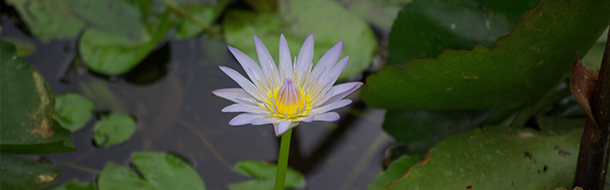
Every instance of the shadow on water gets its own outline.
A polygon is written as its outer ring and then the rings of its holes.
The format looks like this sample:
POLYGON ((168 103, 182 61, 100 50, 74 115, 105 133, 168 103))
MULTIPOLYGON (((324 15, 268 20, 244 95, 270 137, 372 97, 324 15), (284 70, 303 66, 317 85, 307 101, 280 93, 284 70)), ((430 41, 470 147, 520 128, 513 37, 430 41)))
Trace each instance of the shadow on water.
MULTIPOLYGON (((171 41, 159 47, 134 69, 128 73, 117 77, 109 77, 88 71, 78 56, 76 39, 57 41, 44 44, 24 32, 22 27, 15 27, 11 14, 6 13, 3 5, 2 22, 2 37, 20 38, 34 44, 37 50, 27 57, 30 63, 38 68, 56 94, 70 92, 82 94, 95 102, 96 116, 85 127, 72 135, 77 152, 45 155, 39 158, 52 166, 64 170, 56 179, 55 185, 76 178, 86 181, 96 179, 106 162, 112 161, 127 166, 133 151, 160 151, 174 154, 190 163, 203 179, 207 189, 225 189, 228 184, 250 179, 230 171, 232 165, 244 159, 272 162, 276 162, 280 139, 275 137, 271 126, 248 126, 230 127, 227 122, 236 115, 219 112, 231 102, 213 96, 210 92, 215 89, 237 87, 233 81, 217 68, 221 64, 241 71, 239 65, 226 49, 226 44, 219 40, 202 37, 181 41, 171 41), (135 135, 127 142, 108 148, 99 148, 92 144, 93 126, 102 115, 121 112, 137 117, 137 127, 135 135)), ((343 118, 337 123, 316 122, 300 124, 294 132, 289 165, 306 175, 307 189, 365 189, 368 184, 382 168, 383 150, 390 140, 380 129, 384 111, 367 108, 362 101, 357 100, 350 107, 337 110, 343 118)), ((352 95, 351 99, 358 99, 357 95, 352 95)))

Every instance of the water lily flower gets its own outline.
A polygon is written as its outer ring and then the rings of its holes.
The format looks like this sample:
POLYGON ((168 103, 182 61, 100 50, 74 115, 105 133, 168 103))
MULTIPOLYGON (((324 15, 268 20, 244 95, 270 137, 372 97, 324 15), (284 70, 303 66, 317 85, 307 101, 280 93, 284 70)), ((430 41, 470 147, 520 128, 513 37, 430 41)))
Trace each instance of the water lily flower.
POLYGON ((280 136, 287 131, 301 122, 324 121, 335 121, 340 118, 339 114, 331 111, 349 105, 352 101, 344 98, 359 88, 363 84, 359 82, 350 82, 333 86, 335 82, 347 64, 349 55, 337 62, 344 42, 339 42, 326 52, 313 68, 314 39, 312 33, 307 37, 298 55, 292 62, 288 45, 282 33, 279 44, 279 69, 266 47, 255 34, 254 39, 260 65, 248 56, 239 50, 230 46, 228 48, 243 68, 250 80, 247 79, 235 70, 228 67, 220 66, 221 70, 237 83, 242 88, 232 88, 218 89, 211 92, 215 95, 236 103, 222 109, 222 112, 246 112, 238 115, 228 122, 233 126, 249 124, 256 125, 273 124, 276 136, 280 136))

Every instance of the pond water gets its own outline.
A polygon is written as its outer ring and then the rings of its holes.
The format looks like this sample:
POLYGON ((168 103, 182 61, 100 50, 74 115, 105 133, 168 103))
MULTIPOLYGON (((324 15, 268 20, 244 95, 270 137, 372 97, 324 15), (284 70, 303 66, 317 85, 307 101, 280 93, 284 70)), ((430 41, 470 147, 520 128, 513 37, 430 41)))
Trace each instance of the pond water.
MULTIPOLYGON (((76 178, 85 181, 94 181, 106 162, 111 161, 124 165, 129 165, 131 152, 149 150, 173 153, 187 160, 204 180, 207 189, 227 189, 228 184, 251 179, 229 171, 231 166, 240 161, 247 159, 270 162, 276 162, 279 146, 279 138, 275 137, 271 125, 230 127, 227 122, 237 114, 219 112, 231 102, 213 96, 210 92, 215 89, 239 86, 217 68, 220 64, 243 72, 222 41, 203 37, 179 41, 169 41, 157 49, 140 65, 128 74, 112 78, 88 72, 77 56, 76 39, 43 43, 14 26, 8 16, 2 13, 2 39, 17 39, 34 45, 36 51, 27 56, 28 62, 38 68, 56 94, 71 92, 82 94, 95 102, 96 116, 85 127, 73 134, 74 143, 78 151, 66 153, 43 155, 43 159, 53 167, 64 171, 56 178, 55 185, 76 178), (137 132, 128 142, 109 148, 98 148, 92 143, 94 122, 101 116, 113 112, 128 113, 137 119, 137 132)), ((289 165, 306 175, 307 189, 365 189, 382 167, 385 149, 393 141, 381 129, 384 111, 367 108, 355 92, 350 98, 356 102, 338 111, 343 118, 336 123, 317 122, 300 124, 294 131, 289 165)))

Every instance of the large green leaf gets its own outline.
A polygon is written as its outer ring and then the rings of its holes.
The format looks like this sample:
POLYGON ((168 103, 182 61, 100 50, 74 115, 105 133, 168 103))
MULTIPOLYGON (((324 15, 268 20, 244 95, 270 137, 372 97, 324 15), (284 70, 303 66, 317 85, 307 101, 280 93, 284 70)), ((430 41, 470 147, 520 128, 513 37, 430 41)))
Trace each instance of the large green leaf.
POLYGON ((93 113, 94 105, 92 101, 86 98, 79 94, 71 93, 64 93, 66 94, 61 94, 55 97, 54 118, 64 127, 68 129, 72 132, 74 132, 82 128, 90 119, 93 113))
MULTIPOLYGON (((200 3, 194 3, 183 7, 184 10, 192 15, 208 26, 211 26, 219 17, 223 12, 227 5, 229 4, 230 0, 223 0, 213 5, 209 5, 200 3)), ((202 33, 204 29, 189 19, 183 18, 177 28, 176 34, 174 37, 178 39, 184 39, 193 37, 202 33)))
POLYGON ((169 13, 166 13, 162 20, 161 24, 157 28, 154 33, 150 34, 146 32, 142 33, 142 40, 134 40, 131 36, 105 32, 99 29, 88 29, 79 40, 79 51, 88 68, 96 72, 108 75, 118 75, 126 73, 140 63, 148 54, 152 52, 157 45, 163 40, 165 36, 172 27, 172 21, 169 13))
POLYGON ((412 60, 406 64, 403 72, 390 67, 383 68, 367 79, 367 85, 362 89, 361 95, 370 106, 394 109, 434 109, 441 110, 464 109, 514 109, 533 103, 557 86, 569 73, 576 51, 586 52, 590 48, 610 22, 608 11, 610 7, 610 1, 583 1, 549 0, 541 3, 534 11, 528 12, 522 17, 511 33, 498 39, 492 50, 477 45, 472 51, 446 51, 436 59, 412 60))
POLYGON ((79 182, 78 179, 73 179, 69 181, 54 187, 50 190, 96 190, 96 186, 94 182, 79 182))
POLYGON ((494 0, 490 1, 472 0, 464 0, 460 1, 450 0, 431 1, 423 0, 416 0, 404 6, 392 27, 388 48, 390 52, 386 65, 402 66, 406 62, 412 59, 435 58, 445 50, 449 49, 458 50, 469 50, 479 44, 490 49, 493 46, 497 38, 510 32, 521 16, 527 11, 535 8, 542 0, 522 0, 512 1, 494 0))
MULTIPOLYGON (((252 177, 260 180, 252 180, 236 183, 231 184, 227 187, 232 190, 269 190, 274 189, 275 183, 275 179, 277 170, 277 166, 271 164, 250 160, 244 160, 234 165, 231 170, 242 175, 252 177)), ((305 185, 305 180, 304 176, 297 171, 292 169, 288 168, 286 175, 286 179, 285 186, 286 189, 302 189, 305 185)))
POLYGON ((134 119, 130 116, 125 114, 114 114, 110 116, 102 119, 96 123, 93 130, 94 134, 94 141, 96 145, 101 146, 102 144, 106 147, 110 147, 124 142, 130 139, 135 132, 136 127, 136 123, 134 119))
POLYGON ((11 155, 6 153, 0 152, 0 172, 0 189, 43 189, 51 185, 57 176, 61 171, 57 169, 50 168, 46 166, 11 155))
POLYGON ((7 42, 0 41, 1 50, 0 61, 1 84, 0 107, 0 150, 10 153, 31 154, 38 154, 73 151, 75 149, 72 143, 71 133, 53 120, 54 97, 50 87, 36 68, 28 64, 25 58, 17 56, 15 46, 7 42))
POLYGON ((384 122, 382 126, 383 130, 399 142, 407 145, 409 153, 418 154, 425 154, 432 147, 445 138, 455 134, 463 132, 481 126, 492 116, 493 112, 489 111, 417 111, 395 110, 388 110, 385 116, 384 122))
POLYGON ((71 38, 77 35, 85 25, 81 20, 77 18, 71 13, 69 4, 64 0, 7 0, 8 3, 14 6, 33 34, 40 39, 45 42, 55 39, 62 39, 71 38))
POLYGON ((282 32, 285 36, 293 56, 297 56, 304 39, 310 34, 314 34, 315 41, 314 56, 313 62, 317 62, 328 49, 341 40, 344 42, 343 50, 341 56, 350 55, 350 61, 339 79, 344 79, 361 73, 372 62, 373 54, 376 48, 376 40, 373 32, 364 20, 348 12, 338 3, 333 1, 311 0, 296 0, 292 1, 279 1, 279 11, 275 13, 264 13, 241 10, 230 10, 224 16, 223 26, 227 43, 242 51, 257 61, 255 46, 252 34, 258 35, 265 44, 276 62, 278 64, 279 46, 279 37, 282 32))
POLYGON ((417 156, 410 157, 404 156, 399 158, 391 163, 386 171, 381 171, 383 172, 378 173, 373 182, 368 185, 368 190, 379 190, 381 187, 389 185, 393 181, 397 179, 403 175, 412 167, 419 162, 423 160, 422 156, 417 155, 417 156))
POLYGON ((573 122, 567 122, 564 118, 563 123, 573 123, 569 126, 545 126, 550 122, 540 123, 542 132, 526 128, 494 127, 488 127, 481 129, 475 129, 449 137, 430 150, 428 157, 422 163, 412 168, 400 178, 392 183, 388 188, 404 190, 413 189, 544 189, 561 186, 571 186, 574 174, 583 125, 579 121, 573 122))
POLYGON ((188 165, 185 161, 173 155, 169 154, 154 152, 134 152, 132 155, 133 163, 141 175, 128 168, 116 164, 112 162, 108 162, 102 171, 98 180, 98 186, 100 190, 123 189, 131 189, 162 190, 166 189, 185 190, 205 190, 204 183, 195 170, 188 165))

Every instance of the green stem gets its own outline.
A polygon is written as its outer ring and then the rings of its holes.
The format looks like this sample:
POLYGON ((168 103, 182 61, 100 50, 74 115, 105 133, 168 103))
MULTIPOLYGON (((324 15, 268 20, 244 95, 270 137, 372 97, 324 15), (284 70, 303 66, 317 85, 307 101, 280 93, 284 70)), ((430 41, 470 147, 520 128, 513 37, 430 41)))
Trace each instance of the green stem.
POLYGON ((278 160, 276 177, 275 186, 275 190, 283 190, 285 182, 289 153, 291 138, 292 128, 291 128, 281 136, 281 140, 279 156, 278 160))

